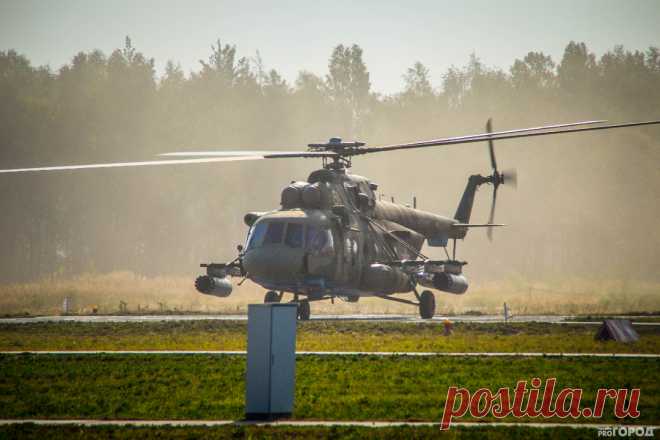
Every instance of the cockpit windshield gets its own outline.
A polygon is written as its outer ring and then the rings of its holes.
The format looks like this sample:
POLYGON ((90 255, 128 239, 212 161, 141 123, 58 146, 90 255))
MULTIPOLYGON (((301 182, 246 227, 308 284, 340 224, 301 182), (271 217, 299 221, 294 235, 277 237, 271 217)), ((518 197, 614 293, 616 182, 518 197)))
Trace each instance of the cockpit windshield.
POLYGON ((314 225, 308 225, 298 222, 288 222, 276 220, 260 221, 254 226, 250 232, 247 243, 247 248, 251 249, 270 245, 283 244, 288 247, 293 248, 303 248, 316 254, 332 254, 333 250, 333 242, 332 235, 329 229, 325 229, 314 225))
POLYGON ((256 224, 251 230, 248 237, 247 244, 248 249, 262 246, 264 236, 268 227, 268 223, 262 222, 256 224))
POLYGON ((277 244, 281 243, 284 231, 285 223, 277 221, 273 221, 268 223, 268 227, 265 234, 263 242, 264 245, 273 244, 277 244))
POLYGON ((285 223, 280 221, 271 221, 267 222, 261 222, 256 224, 249 235, 248 242, 248 249, 274 244, 278 244, 281 243, 284 233, 285 223))

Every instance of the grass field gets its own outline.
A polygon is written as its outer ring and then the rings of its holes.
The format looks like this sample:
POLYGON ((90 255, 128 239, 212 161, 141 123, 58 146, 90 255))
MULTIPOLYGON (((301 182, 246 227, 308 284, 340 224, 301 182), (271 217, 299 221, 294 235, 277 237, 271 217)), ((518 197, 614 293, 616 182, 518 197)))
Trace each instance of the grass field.
MULTIPOLYGON (((297 360, 294 417, 300 419, 357 420, 416 420, 439 421, 449 385, 465 387, 472 391, 485 386, 495 390, 501 387, 513 387, 521 379, 557 377, 557 388, 568 386, 584 389, 583 405, 592 405, 597 388, 638 388, 642 389, 639 407, 641 414, 637 420, 623 420, 629 423, 657 423, 660 418, 660 362, 654 359, 516 358, 438 358, 334 356, 330 357, 306 356, 297 360)), ((239 419, 243 417, 245 360, 244 356, 126 355, 79 356, 19 355, 0 355, 0 418, 29 418, 190 419, 239 419)), ((609 401, 601 422, 615 422, 609 401)), ((520 421, 540 421, 535 418, 520 421)), ((563 421, 556 418, 547 421, 563 421)))
MULTIPOLYGON (((72 313, 89 314, 95 309, 100 313, 117 313, 120 301, 125 301, 130 313, 177 312, 218 313, 246 313, 248 303, 263 302, 264 289, 248 281, 241 286, 234 286, 234 292, 229 298, 215 298, 199 294, 193 287, 194 274, 189 277, 159 277, 149 278, 126 272, 104 274, 88 274, 72 278, 48 277, 38 282, 0 286, 0 315, 60 314, 64 297, 70 298, 72 313)), ((438 314, 448 314, 472 312, 501 314, 503 302, 507 302, 513 315, 532 314, 606 314, 644 311, 660 311, 660 284, 630 280, 586 279, 579 278, 527 279, 517 276, 512 276, 508 279, 484 283, 473 283, 466 295, 436 294, 438 314)), ((362 298, 359 303, 327 302, 312 303, 312 313, 399 313, 418 314, 414 307, 373 298, 362 298)))
POLYGON ((471 428, 455 427, 446 432, 440 432, 437 427, 404 427, 382 428, 348 427, 269 427, 237 426, 202 428, 144 428, 140 427, 118 428, 105 427, 85 428, 72 426, 58 427, 47 427, 31 425, 16 425, 5 427, 0 426, 0 438, 19 438, 65 440, 88 439, 160 439, 164 438, 187 439, 199 438, 220 439, 252 438, 279 439, 304 438, 329 439, 341 438, 352 439, 439 439, 473 440, 487 438, 495 440, 542 439, 550 440, 577 439, 593 439, 596 435, 596 430, 590 429, 556 428, 543 430, 524 427, 507 428, 495 427, 477 427, 471 428))
MULTIPOLYGON (((536 323, 499 324, 455 323, 452 336, 443 336, 443 326, 439 323, 356 322, 336 321, 313 321, 298 324, 297 349, 303 351, 395 351, 462 352, 496 351, 507 352, 615 352, 660 353, 660 326, 641 326, 636 329, 642 337, 636 344, 595 341, 594 336, 598 326, 573 324, 559 325, 536 323)), ((205 320, 201 321, 170 321, 139 323, 54 323, 0 324, 0 350, 244 350, 246 346, 246 322, 232 321, 205 320)))
MULTIPOLYGON (((612 403, 607 404, 603 419, 508 419, 504 421, 657 424, 660 419, 660 363, 655 359, 560 358, 433 358, 357 356, 307 356, 297 358, 294 419, 439 421, 449 385, 471 389, 513 387, 518 380, 557 377, 559 387, 570 386, 584 389, 583 406, 592 406, 597 388, 641 388, 640 418, 620 421, 612 416, 612 403)), ((244 409, 245 356, 175 355, 137 355, 0 355, 0 418, 201 419, 242 419, 244 409)), ((297 349, 311 351, 468 351, 627 352, 660 353, 660 327, 639 326, 640 342, 633 344, 604 343, 593 340, 597 325, 525 323, 505 324, 455 323, 453 336, 444 337, 442 323, 315 321, 298 323, 297 349)), ((245 350, 246 340, 246 321, 201 320, 136 323, 37 323, 0 325, 0 350, 245 350)), ((367 428, 363 427, 283 427, 232 426, 208 428, 139 428, 13 425, 0 427, 0 438, 114 438, 365 438, 538 439, 595 438, 598 433, 592 429, 554 428, 550 429, 487 427, 469 428, 455 427, 441 434, 438 427, 367 428)), ((472 420, 467 415, 459 421, 472 420)))

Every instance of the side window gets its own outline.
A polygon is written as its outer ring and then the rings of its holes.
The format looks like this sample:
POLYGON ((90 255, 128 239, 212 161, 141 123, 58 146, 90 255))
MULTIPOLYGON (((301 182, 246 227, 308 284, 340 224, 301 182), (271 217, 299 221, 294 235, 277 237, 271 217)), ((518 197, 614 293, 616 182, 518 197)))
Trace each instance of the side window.
POLYGON ((263 243, 264 245, 271 244, 278 244, 282 242, 285 224, 282 222, 274 221, 269 222, 265 237, 263 243))
POLYGON ((303 241, 303 225, 298 223, 288 223, 287 227, 284 241, 287 246, 294 248, 298 248, 302 247, 303 241))

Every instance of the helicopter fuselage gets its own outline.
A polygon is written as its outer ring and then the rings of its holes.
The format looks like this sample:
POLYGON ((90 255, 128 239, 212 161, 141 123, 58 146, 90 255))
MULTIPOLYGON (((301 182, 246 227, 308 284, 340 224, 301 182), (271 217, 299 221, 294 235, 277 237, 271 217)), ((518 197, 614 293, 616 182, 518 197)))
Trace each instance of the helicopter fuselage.
POLYGON ((290 292, 310 297, 337 296, 352 299, 362 296, 379 296, 413 291, 415 283, 410 274, 389 263, 417 259, 425 238, 449 238, 455 220, 396 204, 377 200, 374 191, 378 187, 364 177, 348 174, 343 170, 322 169, 312 173, 307 182, 293 182, 282 191, 281 209, 265 213, 250 213, 244 218, 250 229, 241 260, 247 277, 269 290, 290 292))

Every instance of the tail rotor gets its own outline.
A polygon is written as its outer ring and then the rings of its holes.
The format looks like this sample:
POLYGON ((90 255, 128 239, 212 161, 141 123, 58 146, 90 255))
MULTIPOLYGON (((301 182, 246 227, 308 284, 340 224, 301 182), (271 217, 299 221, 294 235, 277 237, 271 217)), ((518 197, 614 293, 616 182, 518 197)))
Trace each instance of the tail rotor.
MULTIPOLYGON (((488 183, 493 184, 493 191, 488 224, 493 224, 494 222, 496 207, 497 194, 499 186, 503 184, 509 185, 515 188, 517 187, 517 171, 514 169, 507 170, 500 173, 498 169, 497 164, 494 147, 494 141, 490 136, 488 139, 488 143, 492 174, 486 178, 488 183)), ((487 133, 492 133, 492 119, 489 118, 486 125, 487 133)), ((487 227, 487 233, 488 239, 492 241, 492 226, 487 227)))

